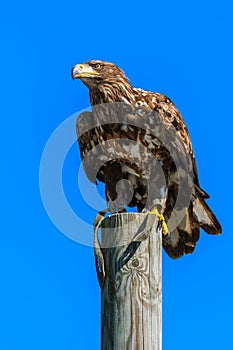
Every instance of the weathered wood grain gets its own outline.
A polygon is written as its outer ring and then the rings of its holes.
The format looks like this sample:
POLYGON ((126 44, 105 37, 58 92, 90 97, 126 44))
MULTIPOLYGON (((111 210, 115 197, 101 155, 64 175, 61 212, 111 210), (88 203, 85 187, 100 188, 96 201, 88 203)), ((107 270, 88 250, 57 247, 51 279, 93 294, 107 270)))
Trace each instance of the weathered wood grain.
POLYGON ((160 229, 158 229, 158 221, 157 217, 153 217, 153 225, 145 221, 148 215, 141 213, 123 213, 112 215, 104 219, 101 226, 102 250, 104 259, 105 279, 101 294, 102 324, 102 329, 101 350, 161 350, 162 325, 161 322, 161 300, 162 296, 161 281, 161 254, 162 246, 160 229), (138 240, 134 237, 143 223, 143 226, 145 235, 138 235, 138 240))

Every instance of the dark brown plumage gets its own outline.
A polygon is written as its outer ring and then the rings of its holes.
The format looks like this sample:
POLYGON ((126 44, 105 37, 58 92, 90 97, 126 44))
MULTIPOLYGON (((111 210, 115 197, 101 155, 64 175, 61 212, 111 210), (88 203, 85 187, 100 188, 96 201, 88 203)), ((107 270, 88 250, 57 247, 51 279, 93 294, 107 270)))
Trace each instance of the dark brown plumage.
POLYGON ((188 131, 179 111, 169 98, 161 94, 134 88, 124 74, 124 72, 112 63, 94 60, 72 67, 72 77, 81 79, 89 89, 92 112, 85 112, 80 115, 77 121, 77 132, 81 155, 86 173, 90 180, 95 182, 96 178, 106 184, 106 196, 111 211, 122 211, 125 206, 136 207, 141 211, 146 208, 151 209, 155 204, 164 215, 170 231, 170 238, 164 242, 164 247, 169 256, 176 259, 186 253, 192 253, 199 238, 201 226, 207 233, 216 234, 221 233, 221 226, 205 201, 209 196, 200 187, 195 159, 188 131))

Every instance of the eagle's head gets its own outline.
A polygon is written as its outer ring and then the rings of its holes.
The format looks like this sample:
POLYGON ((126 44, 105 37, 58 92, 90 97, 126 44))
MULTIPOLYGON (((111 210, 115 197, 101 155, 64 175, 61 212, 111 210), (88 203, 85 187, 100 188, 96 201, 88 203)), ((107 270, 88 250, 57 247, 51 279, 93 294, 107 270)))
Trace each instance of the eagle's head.
POLYGON ((99 87, 100 84, 105 84, 107 83, 112 84, 120 82, 127 81, 128 83, 128 79, 125 76, 123 71, 118 67, 112 63, 98 60, 91 60, 80 64, 76 64, 72 69, 71 74, 73 79, 80 79, 86 85, 90 88, 94 86, 99 87))
POLYGON ((123 71, 118 67, 112 63, 104 61, 96 60, 91 60, 80 64, 76 64, 72 69, 71 74, 73 79, 79 79, 89 88, 91 104, 93 105, 102 103, 117 102, 121 102, 127 100, 129 103, 133 97, 133 88, 129 82, 123 71))

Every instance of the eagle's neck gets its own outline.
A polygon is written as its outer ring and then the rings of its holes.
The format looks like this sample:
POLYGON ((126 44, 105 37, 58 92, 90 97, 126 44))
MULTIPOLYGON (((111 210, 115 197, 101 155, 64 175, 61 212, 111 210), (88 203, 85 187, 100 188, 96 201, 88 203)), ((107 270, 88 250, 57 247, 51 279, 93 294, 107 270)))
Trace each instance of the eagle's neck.
POLYGON ((96 86, 93 86, 89 88, 90 98, 91 105, 95 105, 103 103, 122 102, 127 102, 131 104, 135 103, 134 91, 133 87, 131 85, 128 81, 124 80, 121 81, 113 82, 102 83, 96 86))

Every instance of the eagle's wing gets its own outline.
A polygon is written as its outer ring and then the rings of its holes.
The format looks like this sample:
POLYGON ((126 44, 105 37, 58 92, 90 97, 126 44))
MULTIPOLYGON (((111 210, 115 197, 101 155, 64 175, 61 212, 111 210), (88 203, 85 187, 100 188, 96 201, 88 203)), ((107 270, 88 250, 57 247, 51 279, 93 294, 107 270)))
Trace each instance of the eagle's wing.
MULTIPOLYGON (((147 137, 146 132, 140 131, 140 128, 130 126, 130 120, 137 118, 141 119, 145 117, 145 123, 148 129, 162 125, 165 132, 165 138, 171 142, 174 146, 175 155, 178 160, 178 168, 172 173, 169 161, 164 163, 165 172, 170 173, 166 206, 164 213, 167 222, 171 232, 170 239, 164 243, 164 247, 168 254, 173 258, 177 258, 186 253, 192 253, 199 238, 200 228, 201 226, 206 232, 214 234, 221 232, 221 227, 216 218, 204 200, 209 197, 199 186, 197 169, 194 155, 188 131, 181 115, 171 100, 164 95, 140 90, 135 95, 140 103, 134 110, 134 113, 126 113, 128 121, 119 128, 119 124, 106 125, 99 128, 89 126, 93 124, 93 119, 97 116, 92 112, 85 112, 80 115, 77 121, 77 133, 81 156, 86 174, 93 183, 96 183, 96 178, 105 183, 107 190, 112 191, 110 198, 114 200, 114 192, 115 184, 121 179, 125 177, 120 170, 123 168, 116 169, 112 167, 120 166, 115 163, 108 167, 102 165, 108 163, 107 152, 102 152, 100 144, 104 142, 111 153, 111 149, 108 146, 108 140, 113 138, 119 138, 124 139, 128 137, 131 140, 139 141, 144 147, 138 155, 139 157, 139 162, 143 162, 146 157, 146 150, 145 146, 153 152, 154 143, 152 139, 147 137), (185 181, 186 175, 191 168, 192 182, 189 186, 190 192, 188 193, 189 199, 185 198, 187 205, 175 207, 180 181, 185 181), (148 119, 151 113, 141 114, 140 110, 143 106, 150 110, 152 114, 152 120, 151 125, 148 119), (177 180, 176 173, 180 171, 183 175, 177 180), (188 158, 188 171, 185 167, 185 158, 188 158), (104 173, 109 170, 109 174, 104 173), (140 155, 143 154, 143 159, 140 155)), ((116 145, 112 151, 115 152, 115 158, 123 159, 120 145, 124 147, 124 143, 116 145)), ((144 196, 140 191, 143 189, 144 183, 137 182, 134 187, 140 198, 144 196)), ((133 200, 130 206, 139 205, 133 200)), ((129 167, 125 167, 126 171, 131 171, 129 167)), ((130 179, 135 177, 129 173, 130 179)), ((158 150, 154 150, 155 155, 158 150)), ((133 172, 137 172, 136 168, 133 172)), ((187 196, 185 192, 183 196, 187 196)))
MULTIPOLYGON (((172 213, 173 221, 177 221, 177 225, 171 225, 176 228, 171 233, 170 240, 164 244, 164 248, 171 257, 176 258, 183 255, 185 253, 192 253, 199 238, 200 231, 200 227, 204 229, 207 233, 216 234, 221 233, 221 227, 217 219, 204 200, 210 197, 200 186, 199 184, 197 168, 192 146, 187 128, 180 113, 171 100, 162 94, 154 93, 149 93, 149 99, 154 101, 154 110, 158 113, 167 129, 175 128, 178 137, 184 146, 192 166, 193 184, 191 189, 189 206, 185 208, 179 208, 179 210, 174 207, 179 184, 175 184, 172 180, 168 185, 168 194, 165 212, 164 215, 168 221, 172 213)), ((175 145, 178 146, 179 142, 175 145)))
MULTIPOLYGON (((101 169, 100 165, 102 154, 96 147, 98 147, 99 141, 97 133, 95 128, 93 125, 93 121, 94 117, 92 112, 85 111, 81 113, 78 117, 76 121, 76 131, 82 163, 86 174, 88 178, 92 183, 96 184, 96 180, 97 178, 103 182, 104 182, 104 174, 98 174, 99 167, 101 169)), ((103 161, 104 164, 104 158, 103 161)))

